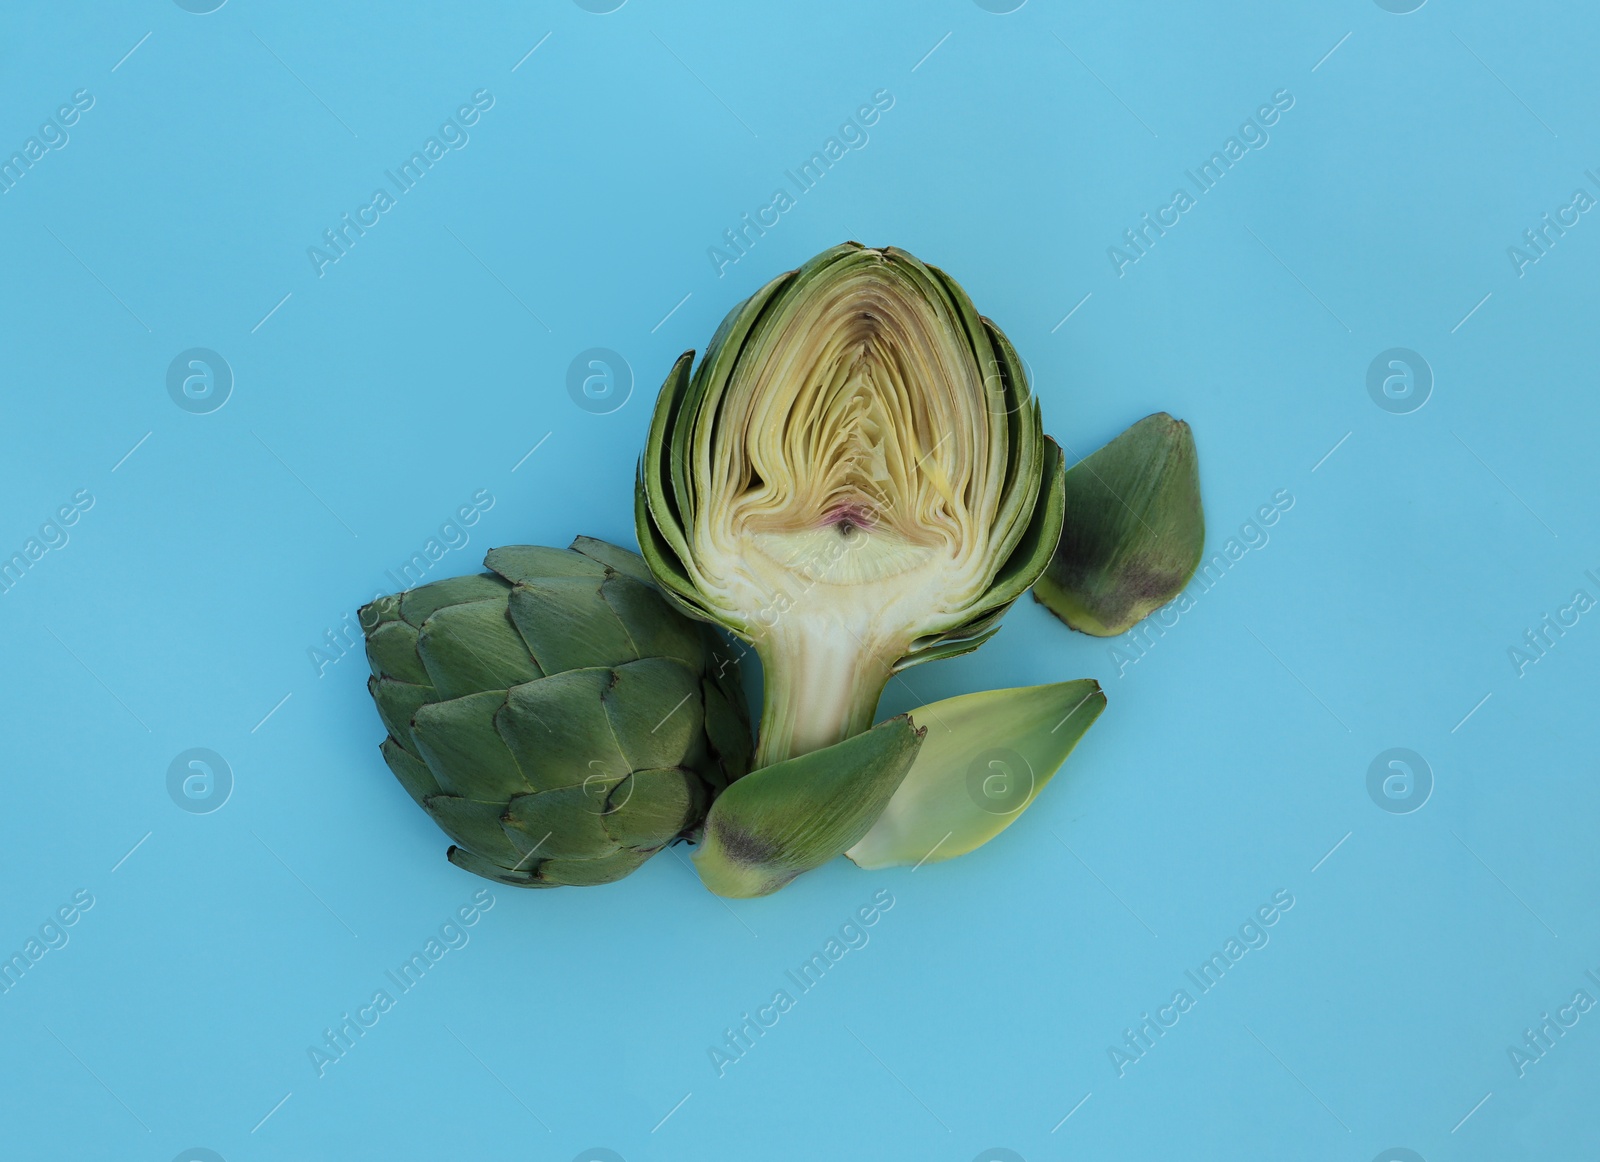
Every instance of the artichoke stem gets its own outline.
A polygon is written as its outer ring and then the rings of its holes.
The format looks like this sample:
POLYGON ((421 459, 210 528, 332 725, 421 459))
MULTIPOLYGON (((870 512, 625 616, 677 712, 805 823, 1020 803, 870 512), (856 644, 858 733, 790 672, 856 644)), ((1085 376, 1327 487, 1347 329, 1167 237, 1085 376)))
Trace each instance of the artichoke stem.
POLYGON ((756 646, 764 668, 765 696, 753 769, 765 767, 836 744, 871 727, 879 698, 892 672, 892 660, 899 655, 869 650, 846 629, 791 635, 779 633, 756 646))

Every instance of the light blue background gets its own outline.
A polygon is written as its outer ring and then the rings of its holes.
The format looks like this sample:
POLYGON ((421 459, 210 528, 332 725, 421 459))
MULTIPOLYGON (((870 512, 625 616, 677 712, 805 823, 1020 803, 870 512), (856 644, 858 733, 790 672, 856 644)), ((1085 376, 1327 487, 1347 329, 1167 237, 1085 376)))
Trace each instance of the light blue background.
POLYGON ((1507 650, 1600 572, 1594 450, 1598 218, 1588 214, 1520 277, 1506 250, 1592 181, 1600 21, 1573 5, 1433 1, 1405 16, 1368 1, 1089 6, 1036 0, 1005 16, 971 3, 629 4, 600 16, 569 2, 334 6, 234 0, 207 16, 161 1, 72 7, 27 0, 0 16, 0 151, 10 153, 80 87, 95 105, 0 202, 5 374, 0 449, 0 550, 11 555, 79 488, 95 504, 0 602, 7 763, 0 949, 17 949, 79 888, 96 904, 0 1001, 0 1155, 165 1162, 194 1145, 247 1159, 568 1159, 600 1145, 630 1161, 855 1158, 964 1162, 995 1146, 1025 1158, 1371 1158, 1396 1145, 1439 1159, 1582 1158, 1600 1146, 1600 1010, 1585 1017, 1519 1078, 1506 1049, 1600 974, 1595 709, 1600 612, 1589 613, 1520 678, 1507 650), (1110 707, 1039 803, 997 842, 960 861, 870 874, 840 860, 764 901, 720 902, 675 852, 613 887, 526 894, 493 885, 493 911, 320 1080, 306 1052, 484 885, 444 862, 445 841, 386 772, 359 651, 318 672, 308 653, 480 488, 496 502, 437 574, 471 571, 490 545, 599 536, 632 544, 632 477, 655 388, 680 350, 702 347, 725 311, 765 280, 846 237, 904 247, 952 272, 1030 361, 1050 431, 1081 456, 1155 409, 1188 418, 1197 434, 1213 552, 1281 488, 1294 508, 1123 675, 1108 643, 1069 633, 1028 600, 979 654, 914 670, 885 697, 886 712, 977 688, 1097 676, 1110 707), (305 253, 479 88, 495 97, 470 136, 320 278, 305 253), (1281 89, 1295 102, 1255 150, 1121 278, 1105 252, 1281 89), (896 903, 854 950, 720 1079, 707 1052, 880 888, 896 903), (895 104, 824 180, 721 277, 706 252, 880 88, 895 104), (1294 908, 1121 1078, 1107 1051, 1280 888, 1294 908), (192 746, 223 754, 237 783, 220 811, 186 814, 166 792, 167 764, 192 746), (1390 415, 1365 390, 1368 363, 1390 346, 1419 351, 1436 378, 1425 408, 1390 415), (237 382, 220 411, 186 413, 165 389, 172 357, 197 345, 223 354, 237 382), (1425 755, 1437 785, 1415 813, 1382 811, 1365 789, 1369 762, 1397 745, 1425 755), (596 345, 622 353, 637 384, 613 414, 582 411, 565 390, 572 357, 596 345))

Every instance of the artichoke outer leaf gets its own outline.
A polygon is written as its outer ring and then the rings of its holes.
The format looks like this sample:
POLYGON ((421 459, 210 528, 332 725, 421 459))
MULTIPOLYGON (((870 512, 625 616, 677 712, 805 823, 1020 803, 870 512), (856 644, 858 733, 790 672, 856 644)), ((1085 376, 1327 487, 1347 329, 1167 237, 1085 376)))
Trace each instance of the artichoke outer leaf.
POLYGON ((572 542, 570 549, 629 577, 653 586, 654 582, 647 565, 642 556, 629 550, 595 538, 579 535, 572 542))
POLYGON ((391 737, 385 739, 380 748, 382 754, 391 771, 410 796, 420 805, 424 806, 427 797, 441 793, 442 789, 425 763, 408 752, 391 737))
POLYGON ((469 574, 436 581, 399 594, 399 611, 402 618, 411 625, 420 629, 425 620, 444 607, 465 602, 480 601, 505 597, 508 586, 506 582, 489 574, 469 574))
POLYGON ((842 854, 865 836, 908 772, 926 733, 903 714, 831 746, 754 771, 729 786, 711 806, 701 846, 693 857, 705 885, 716 894, 739 899, 775 892, 797 876, 842 854))
POLYGON ((696 593, 694 581, 688 574, 687 563, 692 559, 682 513, 678 506, 678 482, 674 477, 677 427, 683 423, 680 413, 691 382, 694 350, 684 352, 673 365, 658 397, 644 456, 640 460, 636 494, 636 526, 642 553, 655 577, 685 600, 692 600, 696 593), (669 451, 665 458, 658 453, 662 449, 669 451))
POLYGON ((703 708, 700 699, 701 685, 694 672, 670 658, 651 657, 613 667, 614 679, 602 694, 602 703, 611 733, 624 756, 625 766, 605 773, 618 778, 632 770, 657 769, 686 764, 698 765, 704 759, 703 708))
POLYGON ((431 686, 407 683, 384 677, 372 676, 368 681, 368 689, 378 710, 380 718, 392 738, 403 748, 420 761, 423 757, 417 746, 411 727, 413 717, 418 710, 435 699, 437 695, 431 686))
POLYGON ((550 577, 518 583, 510 595, 508 614, 541 669, 548 674, 585 667, 597 657, 629 662, 640 656, 632 637, 600 592, 606 577, 601 576, 550 577))
POLYGON ((1178 595, 1193 576, 1203 553, 1204 529, 1196 449, 1189 424, 1158 412, 1139 421, 1066 473, 1066 516, 1060 542, 1046 572, 1033 586, 1036 598, 1071 628, 1097 636, 1117 636, 1178 595))
POLYGON ((623 780, 595 775, 585 784, 519 796, 512 799, 505 809, 502 820, 507 840, 517 848, 523 860, 554 858, 592 859, 613 854, 619 847, 606 829, 605 820, 612 792, 623 780))
MULTIPOLYGON (((679 552, 667 540, 650 501, 641 463, 640 475, 636 486, 635 515, 642 552, 656 582, 671 605, 690 618, 717 623, 718 618, 704 606, 679 552)), ((737 627, 724 625, 726 629, 748 640, 748 634, 740 634, 737 627)))
POLYGON ((496 727, 497 716, 507 702, 506 690, 497 689, 421 706, 413 714, 412 733, 421 756, 445 792, 479 800, 503 802, 511 796, 535 790, 496 727))
POLYGON ((428 798, 423 806, 438 825, 455 843, 504 868, 515 868, 523 857, 513 844, 501 825, 502 805, 449 794, 439 794, 428 798))
POLYGON ((358 609, 358 621, 364 632, 370 634, 373 630, 386 623, 401 620, 400 605, 402 593, 396 593, 376 598, 358 609))
MULTIPOLYGON (((503 867, 460 846, 452 845, 447 851, 447 857, 450 862, 467 871, 485 878, 511 886, 530 888, 547 888, 561 885, 541 881, 530 871, 503 867)), ((536 862, 530 866, 537 867, 536 862)))
POLYGON ((1053 439, 1046 437, 1041 462, 1041 482, 1038 502, 1031 515, 1030 521, 1005 564, 997 574, 993 588, 988 598, 992 608, 1005 609, 1025 592, 1047 568, 1059 543, 1066 517, 1066 471, 1064 457, 1059 446, 1053 439))
POLYGON ((619 779, 632 769, 612 732, 603 699, 615 679, 609 666, 571 670, 512 688, 506 694, 504 708, 496 714, 495 727, 537 791, 581 785, 590 778, 619 779))
POLYGON ((640 850, 655 850, 677 837, 703 813, 704 796, 698 792, 699 780, 680 768, 637 771, 622 780, 611 790, 601 822, 609 836, 622 847, 640 850))
POLYGON ((640 582, 627 575, 617 574, 601 583, 600 596, 622 625, 638 658, 676 658, 698 672, 706 666, 706 641, 698 625, 683 618, 665 600, 653 582, 640 582))
POLYGON ((928 733, 907 774, 869 832, 845 853, 861 867, 871 869, 936 862, 970 852, 1007 828, 1035 799, 1106 705, 1097 681, 1084 679, 1040 686, 985 691, 950 698, 909 712, 913 720, 923 724, 928 733))
POLYGON ((741 690, 736 687, 730 690, 721 682, 708 675, 703 681, 705 727, 707 738, 716 753, 723 778, 718 790, 747 773, 751 764, 753 749, 752 733, 741 690))
POLYGON ((366 652, 372 674, 418 685, 431 685, 427 671, 417 653, 419 630, 403 621, 397 619, 383 621, 366 631, 366 652))
POLYGON ((493 548, 485 556, 484 565, 506 581, 513 584, 529 580, 540 580, 553 577, 603 576, 606 570, 604 563, 586 554, 551 547, 518 545, 493 548))
POLYGON ((506 688, 545 676, 518 632, 507 619, 505 597, 457 604, 439 609, 423 623, 414 648, 426 672, 423 680, 433 685, 441 701, 488 691, 504 692, 506 688))
POLYGON ((538 886, 596 886, 620 880, 639 868, 655 851, 637 852, 621 848, 608 856, 589 859, 577 859, 559 858, 547 860, 540 864, 537 872, 538 886))

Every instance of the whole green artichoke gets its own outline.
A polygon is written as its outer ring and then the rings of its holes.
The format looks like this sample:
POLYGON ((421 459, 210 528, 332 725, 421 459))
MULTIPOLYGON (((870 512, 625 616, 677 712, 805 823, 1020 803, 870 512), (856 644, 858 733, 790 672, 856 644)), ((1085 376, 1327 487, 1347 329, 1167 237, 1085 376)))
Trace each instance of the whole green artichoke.
POLYGON ((445 579, 375 601, 360 610, 372 672, 369 688, 388 732, 381 752, 401 784, 454 842, 447 855, 454 864, 488 878, 516 886, 594 885, 621 879, 670 842, 700 829, 713 797, 749 769, 751 730, 736 668, 713 630, 690 620, 666 604, 639 555, 581 536, 566 550, 526 545, 493 549, 484 560, 491 573, 445 579))

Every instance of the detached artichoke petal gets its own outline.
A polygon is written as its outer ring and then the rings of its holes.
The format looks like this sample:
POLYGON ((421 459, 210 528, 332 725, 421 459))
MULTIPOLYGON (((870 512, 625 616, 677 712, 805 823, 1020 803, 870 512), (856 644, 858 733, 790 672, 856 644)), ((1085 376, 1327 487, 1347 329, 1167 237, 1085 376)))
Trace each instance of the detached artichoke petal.
POLYGON ((740 898, 771 894, 799 875, 845 852, 868 832, 910 768, 926 733, 903 714, 835 745, 760 769, 731 784, 714 803, 707 817, 704 841, 693 857, 705 885, 718 895, 740 898))
POLYGON ((908 773, 871 829, 845 853, 861 867, 871 869, 942 861, 975 850, 1007 828, 1034 800, 1105 707, 1105 697, 1093 679, 980 692, 940 701, 910 712, 928 733, 908 773))
POLYGON ((1189 425, 1163 412, 1139 421, 1066 473, 1065 525, 1053 559, 1033 588, 1036 598, 1071 628, 1097 636, 1117 636, 1178 595, 1193 575, 1203 553, 1204 533, 1196 449, 1189 425))

